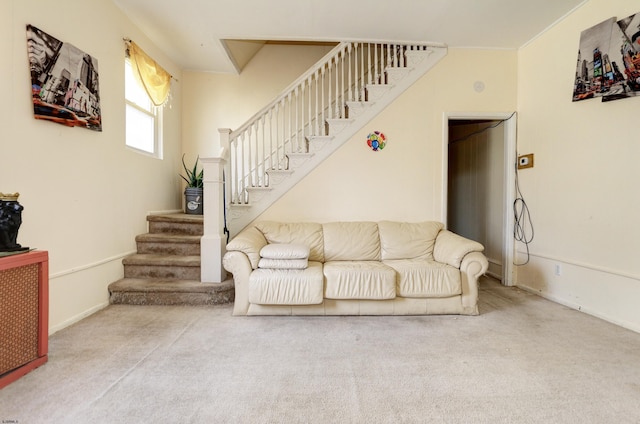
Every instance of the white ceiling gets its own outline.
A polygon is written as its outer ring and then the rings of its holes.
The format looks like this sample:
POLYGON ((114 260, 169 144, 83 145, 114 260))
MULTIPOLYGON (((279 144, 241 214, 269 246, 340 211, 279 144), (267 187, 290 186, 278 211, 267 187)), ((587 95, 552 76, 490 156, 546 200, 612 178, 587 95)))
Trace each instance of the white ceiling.
POLYGON ((364 41, 369 40, 438 42, 454 47, 517 49, 587 0, 179 0, 112 0, 136 25, 175 62, 184 69, 215 72, 236 72, 222 44, 221 39, 309 41, 364 41))

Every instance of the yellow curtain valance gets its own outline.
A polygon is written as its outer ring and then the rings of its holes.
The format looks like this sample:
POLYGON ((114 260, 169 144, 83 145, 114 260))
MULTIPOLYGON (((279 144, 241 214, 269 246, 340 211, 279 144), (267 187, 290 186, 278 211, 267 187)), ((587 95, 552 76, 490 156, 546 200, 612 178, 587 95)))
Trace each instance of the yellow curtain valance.
POLYGON ((166 103, 169 96, 170 89, 171 75, 158 64, 150 57, 136 44, 132 41, 128 41, 128 45, 130 60, 134 74, 141 84, 149 96, 152 102, 156 106, 160 106, 166 103))

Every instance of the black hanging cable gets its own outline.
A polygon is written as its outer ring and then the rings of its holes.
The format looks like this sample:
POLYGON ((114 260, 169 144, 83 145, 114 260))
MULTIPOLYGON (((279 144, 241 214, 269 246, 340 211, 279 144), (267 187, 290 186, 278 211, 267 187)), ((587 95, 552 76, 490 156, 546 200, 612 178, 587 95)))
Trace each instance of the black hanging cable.
POLYGON ((227 244, 229 243, 230 235, 230 231, 228 230, 227 223, 227 214, 226 193, 226 181, 224 169, 222 174, 223 180, 223 214, 224 226, 223 231, 226 236, 227 244))
POLYGON ((513 112, 509 117, 498 121, 494 124, 476 131, 465 136, 459 139, 453 140, 449 142, 449 145, 468 139, 476 135, 497 127, 510 119, 517 113, 513 112))
POLYGON ((527 257, 526 261, 522 263, 518 263, 514 262, 514 265, 519 266, 525 265, 529 263, 530 259, 529 245, 534 237, 534 230, 529 209, 525 201, 519 185, 517 163, 515 164, 516 170, 515 175, 516 200, 515 198, 513 206, 515 220, 514 227, 514 238, 525 245, 527 257))

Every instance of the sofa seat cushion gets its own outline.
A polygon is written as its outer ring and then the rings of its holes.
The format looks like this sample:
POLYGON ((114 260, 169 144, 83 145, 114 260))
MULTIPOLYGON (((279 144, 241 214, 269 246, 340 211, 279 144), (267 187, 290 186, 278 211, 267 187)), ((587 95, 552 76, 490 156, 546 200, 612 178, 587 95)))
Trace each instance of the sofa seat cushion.
POLYGON ((448 297, 462 294, 461 279, 460 270, 449 265, 429 260, 391 260, 382 262, 393 269, 397 272, 397 295, 401 297, 416 298, 421 298, 448 297))
POLYGON ((322 263, 309 260, 307 269, 256 269, 249 275, 249 294, 248 298, 250 303, 268 305, 301 305, 320 304, 323 300, 323 280, 322 263))
POLYGON ((326 280, 325 289, 325 297, 329 299, 348 299, 377 300, 392 299, 396 297, 396 273, 394 269, 377 261, 331 261, 324 264, 324 275, 326 280))

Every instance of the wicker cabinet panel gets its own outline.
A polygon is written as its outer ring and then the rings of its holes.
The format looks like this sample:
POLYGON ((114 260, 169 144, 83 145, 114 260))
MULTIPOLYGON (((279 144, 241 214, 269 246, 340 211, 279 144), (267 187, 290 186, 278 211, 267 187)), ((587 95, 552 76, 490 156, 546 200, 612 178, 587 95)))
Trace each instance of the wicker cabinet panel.
POLYGON ((48 346, 48 252, 30 252, 12 256, 0 258, 0 389, 6 385, 46 362, 48 346))
POLYGON ((38 358, 38 264, 33 264, 12 269, 0 271, 0 321, 2 325, 0 329, 0 375, 38 358))

